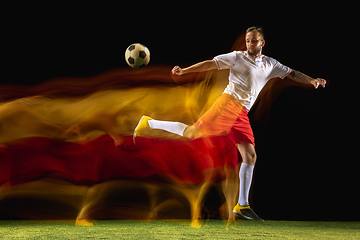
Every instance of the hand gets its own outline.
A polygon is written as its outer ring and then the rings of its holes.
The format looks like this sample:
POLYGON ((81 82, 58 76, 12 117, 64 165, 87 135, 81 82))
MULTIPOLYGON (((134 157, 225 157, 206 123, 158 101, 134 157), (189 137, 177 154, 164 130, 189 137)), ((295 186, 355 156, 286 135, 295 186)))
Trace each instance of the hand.
POLYGON ((316 90, 319 86, 320 85, 324 88, 325 88, 326 82, 326 80, 324 79, 318 78, 313 80, 312 79, 311 83, 315 88, 316 90))
POLYGON ((180 76, 184 74, 183 70, 178 66, 176 66, 172 69, 171 73, 174 75, 180 76))

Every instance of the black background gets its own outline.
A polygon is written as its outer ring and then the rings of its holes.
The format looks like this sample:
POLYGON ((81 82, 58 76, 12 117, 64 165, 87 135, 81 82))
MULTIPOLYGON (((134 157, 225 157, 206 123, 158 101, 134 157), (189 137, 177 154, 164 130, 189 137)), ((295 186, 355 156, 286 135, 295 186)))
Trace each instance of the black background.
POLYGON ((179 2, 167 7, 153 4, 97 5, 33 5, 6 6, 3 10, 1 56, 1 84, 12 83, 32 85, 58 77, 89 77, 111 69, 125 67, 124 52, 131 43, 139 42, 147 46, 151 53, 150 65, 177 65, 184 66, 214 57, 219 54, 229 52, 237 36, 253 25, 263 26, 266 37, 265 55, 271 56, 286 65, 314 77, 320 77, 329 81, 326 88, 317 90, 292 86, 285 89, 273 103, 267 122, 250 117, 255 134, 258 157, 251 197, 253 208, 262 216, 268 219, 315 220, 359 220, 357 163, 358 157, 356 149, 357 130, 351 114, 356 113, 354 95, 351 90, 355 88, 356 78, 349 69, 356 46, 350 42, 353 35, 348 20, 340 19, 342 12, 310 8, 296 9, 274 5, 262 6, 251 5, 205 6, 197 8, 179 2), (261 14, 259 9, 269 11, 261 14))

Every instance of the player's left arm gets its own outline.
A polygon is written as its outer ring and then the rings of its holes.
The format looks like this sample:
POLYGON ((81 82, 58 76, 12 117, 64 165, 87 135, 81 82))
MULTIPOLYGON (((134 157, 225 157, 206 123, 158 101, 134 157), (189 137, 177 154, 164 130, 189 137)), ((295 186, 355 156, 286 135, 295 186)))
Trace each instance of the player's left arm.
POLYGON ((311 77, 307 76, 307 75, 295 70, 293 70, 289 73, 288 77, 294 81, 305 84, 312 84, 315 88, 316 90, 320 85, 324 88, 325 88, 326 82, 326 80, 321 78, 317 78, 315 79, 311 77))

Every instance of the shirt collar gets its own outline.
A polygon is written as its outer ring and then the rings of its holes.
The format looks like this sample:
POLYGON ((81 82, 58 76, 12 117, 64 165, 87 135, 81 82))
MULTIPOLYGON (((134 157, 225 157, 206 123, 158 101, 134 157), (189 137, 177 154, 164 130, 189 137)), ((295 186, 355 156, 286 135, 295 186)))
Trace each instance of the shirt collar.
POLYGON ((254 59, 255 62, 262 62, 263 60, 264 55, 263 54, 257 57, 254 57, 247 52, 249 51, 246 51, 246 54, 253 59, 254 59))

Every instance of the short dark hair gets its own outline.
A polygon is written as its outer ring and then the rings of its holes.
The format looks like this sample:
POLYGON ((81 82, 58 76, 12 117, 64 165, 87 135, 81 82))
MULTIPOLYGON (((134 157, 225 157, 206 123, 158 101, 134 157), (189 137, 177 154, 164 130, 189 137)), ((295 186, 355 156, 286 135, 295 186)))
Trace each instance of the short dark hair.
POLYGON ((246 34, 247 33, 255 31, 259 32, 259 33, 263 40, 264 38, 264 33, 262 27, 258 26, 253 26, 249 28, 246 30, 246 34))

